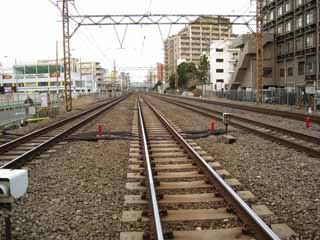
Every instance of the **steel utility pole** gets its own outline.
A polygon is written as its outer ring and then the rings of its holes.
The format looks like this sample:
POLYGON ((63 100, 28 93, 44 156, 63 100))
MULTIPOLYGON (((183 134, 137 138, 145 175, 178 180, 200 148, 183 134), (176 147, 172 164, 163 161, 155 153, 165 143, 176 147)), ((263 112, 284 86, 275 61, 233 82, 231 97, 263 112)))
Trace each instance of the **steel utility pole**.
POLYGON ((63 26, 63 41, 64 61, 64 94, 65 108, 67 112, 71 111, 72 109, 72 92, 71 85, 72 87, 71 72, 71 63, 70 44, 69 23, 69 15, 68 2, 71 0, 63 0, 62 18, 63 26))
POLYGON ((263 15, 262 11, 263 5, 263 0, 256 0, 256 101, 257 105, 262 103, 263 93, 263 34, 262 36, 263 28, 263 15))

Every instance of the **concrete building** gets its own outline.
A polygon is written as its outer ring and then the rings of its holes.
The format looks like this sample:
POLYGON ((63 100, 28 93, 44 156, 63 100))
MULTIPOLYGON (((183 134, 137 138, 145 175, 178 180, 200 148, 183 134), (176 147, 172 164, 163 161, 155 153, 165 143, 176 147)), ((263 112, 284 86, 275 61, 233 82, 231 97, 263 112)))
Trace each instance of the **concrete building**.
POLYGON ((106 84, 104 76, 106 73, 106 69, 102 68, 100 63, 98 62, 81 62, 81 69, 80 69, 82 81, 81 82, 86 85, 84 87, 89 90, 86 91, 91 92, 102 92, 106 91, 106 84))
POLYGON ((165 81, 165 75, 164 77, 165 71, 165 65, 161 63, 157 63, 157 81, 160 82, 164 83, 165 81))
POLYGON ((318 1, 312 0, 265 0, 263 11, 265 16, 264 27, 264 31, 275 34, 275 43, 276 59, 277 63, 274 70, 276 73, 277 85, 290 89, 294 88, 299 90, 308 89, 315 87, 319 87, 319 13, 316 12, 319 10, 318 1))
MULTIPOLYGON (((18 92, 49 92, 64 91, 64 78, 63 59, 58 60, 58 65, 56 64, 56 60, 39 60, 35 62, 27 63, 20 63, 13 66, 13 72, 11 76, 7 75, 0 80, 0 86, 2 86, 6 89, 12 89, 18 92)), ((91 70, 91 64, 85 63, 81 63, 79 59, 73 58, 71 61, 71 66, 72 92, 97 92, 97 77, 96 72, 91 70)))
POLYGON ((219 18, 220 25, 217 25, 219 19, 215 18, 198 18, 192 23, 183 29, 177 34, 169 37, 164 43, 165 73, 165 79, 167 83, 171 75, 175 74, 176 69, 178 64, 184 61, 190 61, 198 64, 200 60, 200 56, 204 53, 209 54, 210 48, 210 43, 214 40, 222 40, 230 38, 232 31, 231 25, 223 24, 224 23, 229 23, 231 19, 225 18, 223 19, 219 18))
POLYGON ((157 83, 157 73, 155 69, 150 69, 147 71, 146 82, 147 82, 153 86, 157 83))
POLYGON ((232 40, 230 39, 228 40, 214 40, 210 48, 210 70, 211 90, 215 91, 219 91, 227 89, 230 81, 234 73, 234 70, 238 60, 240 49, 232 47, 232 40))
MULTIPOLYGON (((256 43, 254 34, 246 34, 240 36, 232 41, 232 48, 239 48, 239 56, 234 69, 229 85, 229 89, 234 90, 251 90, 255 89, 256 85, 256 43)), ((276 64, 274 46, 273 41, 274 35, 269 33, 264 33, 263 36, 264 57, 263 76, 263 83, 264 88, 274 87, 279 84, 277 80, 276 73, 276 64)))

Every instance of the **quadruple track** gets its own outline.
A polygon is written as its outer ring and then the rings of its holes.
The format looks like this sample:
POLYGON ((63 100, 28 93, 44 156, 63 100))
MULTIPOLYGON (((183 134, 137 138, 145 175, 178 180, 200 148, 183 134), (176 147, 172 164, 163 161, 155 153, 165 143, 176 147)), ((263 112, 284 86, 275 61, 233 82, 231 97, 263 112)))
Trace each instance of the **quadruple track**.
POLYGON ((120 239, 124 240, 131 239, 182 239, 186 240, 203 239, 250 239, 254 236, 258 239, 289 239, 294 233, 286 224, 275 224, 270 227, 263 221, 270 219, 272 213, 266 206, 250 204, 254 202, 252 193, 242 190, 239 181, 231 178, 229 173, 216 161, 192 141, 184 139, 182 131, 169 120, 158 110, 148 102, 139 100, 134 118, 133 133, 140 135, 140 141, 132 141, 130 147, 128 182, 126 187, 130 193, 124 198, 127 210, 123 212, 122 220, 126 223, 137 224, 137 229, 145 231, 130 231, 121 233, 120 239), (144 228, 141 224, 147 224, 144 228))

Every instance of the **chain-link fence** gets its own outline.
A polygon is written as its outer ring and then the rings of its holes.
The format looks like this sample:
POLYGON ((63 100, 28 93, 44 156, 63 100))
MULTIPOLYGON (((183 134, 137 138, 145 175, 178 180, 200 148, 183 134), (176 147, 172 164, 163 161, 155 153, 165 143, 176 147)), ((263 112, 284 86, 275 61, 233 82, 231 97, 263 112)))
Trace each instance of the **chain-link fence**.
MULTIPOLYGON (((276 89, 274 90, 263 90, 263 103, 270 104, 276 104, 294 106, 298 106, 306 109, 310 107, 314 109, 320 110, 320 91, 315 94, 307 94, 301 91, 288 91, 284 89, 276 89)), ((228 91, 206 91, 204 94, 205 97, 216 97, 228 99, 237 101, 254 102, 256 101, 256 95, 255 91, 243 91, 232 90, 228 91)))

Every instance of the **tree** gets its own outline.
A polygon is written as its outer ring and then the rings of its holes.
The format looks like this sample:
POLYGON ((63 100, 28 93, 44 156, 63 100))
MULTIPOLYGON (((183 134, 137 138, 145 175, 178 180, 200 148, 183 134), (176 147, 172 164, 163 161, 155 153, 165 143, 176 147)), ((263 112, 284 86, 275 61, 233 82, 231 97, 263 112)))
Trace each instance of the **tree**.
POLYGON ((172 74, 169 78, 169 85, 171 89, 175 89, 175 74, 172 74))
POLYGON ((201 84, 205 84, 209 83, 209 77, 210 63, 207 56, 205 54, 201 56, 199 65, 198 66, 198 77, 199 81, 201 84))
POLYGON ((198 75, 198 70, 196 66, 193 62, 184 62, 180 64, 179 64, 177 68, 178 76, 178 83, 180 88, 189 88, 190 86, 191 81, 196 80, 198 75))
POLYGON ((158 87, 160 87, 164 84, 160 81, 156 81, 158 82, 154 85, 154 90, 158 90, 158 87))

